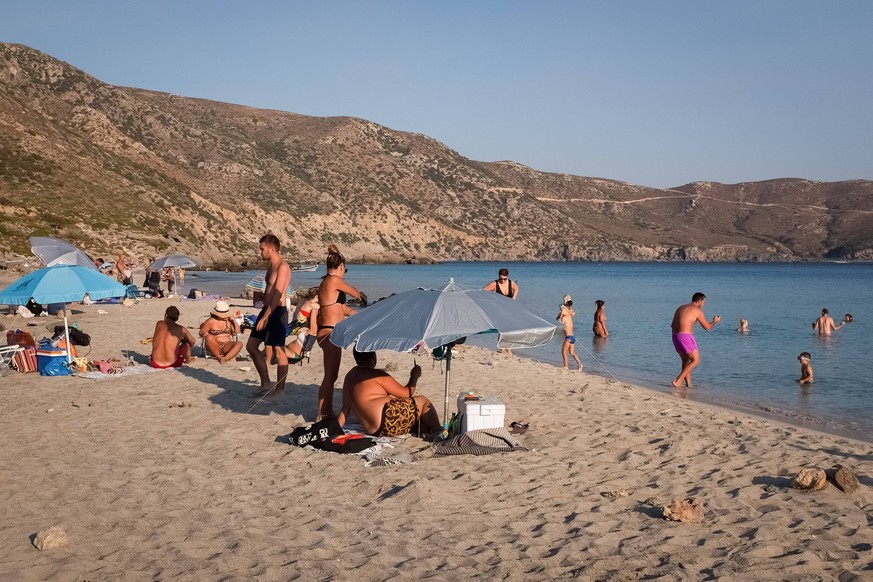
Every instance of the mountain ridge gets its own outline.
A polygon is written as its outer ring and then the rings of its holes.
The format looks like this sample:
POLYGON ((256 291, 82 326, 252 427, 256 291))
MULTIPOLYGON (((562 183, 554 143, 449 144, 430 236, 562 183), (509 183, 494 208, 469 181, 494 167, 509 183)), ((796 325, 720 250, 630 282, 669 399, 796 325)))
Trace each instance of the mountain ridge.
POLYGON ((121 249, 143 257, 183 251, 209 264, 254 266, 259 235, 271 230, 284 242, 287 255, 301 260, 323 258, 328 243, 336 243, 352 261, 425 262, 437 260, 654 260, 741 261, 873 260, 873 181, 824 182, 787 178, 730 185, 700 181, 663 190, 614 180, 544 172, 511 161, 485 162, 471 160, 424 134, 396 131, 363 119, 342 116, 323 118, 106 84, 74 67, 26 46, 0 43, 0 251, 7 256, 28 254, 27 236, 61 236, 98 255, 111 255, 121 249))

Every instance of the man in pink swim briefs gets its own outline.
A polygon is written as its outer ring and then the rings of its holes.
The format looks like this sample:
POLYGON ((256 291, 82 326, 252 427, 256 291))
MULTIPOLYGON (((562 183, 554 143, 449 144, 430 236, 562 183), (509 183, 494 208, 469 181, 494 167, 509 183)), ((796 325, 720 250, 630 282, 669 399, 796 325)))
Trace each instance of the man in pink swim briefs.
POLYGON ((700 363, 700 358, 697 345, 693 335, 693 328, 695 323, 699 323, 704 330, 709 331, 714 325, 720 321, 720 316, 716 315, 711 321, 707 321, 702 309, 705 302, 705 294, 698 292, 693 295, 691 303, 680 306, 676 311, 671 325, 673 346, 682 360, 682 368, 680 374, 672 383, 673 387, 678 387, 684 382, 687 387, 691 387, 691 372, 700 363))

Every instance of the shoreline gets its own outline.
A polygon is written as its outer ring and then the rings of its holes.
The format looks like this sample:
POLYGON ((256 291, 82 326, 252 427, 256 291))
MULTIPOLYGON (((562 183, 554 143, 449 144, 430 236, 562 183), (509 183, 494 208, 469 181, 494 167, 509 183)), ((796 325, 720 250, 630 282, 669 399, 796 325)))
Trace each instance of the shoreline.
MULTIPOLYGON (((666 395, 691 401, 725 410, 753 415, 789 426, 801 428, 839 437, 849 438, 873 445, 873 435, 852 429, 850 420, 822 415, 808 415, 789 409, 781 409, 775 406, 711 394, 690 393, 683 396, 676 396, 673 392, 672 386, 640 378, 641 370, 628 370, 615 373, 599 361, 594 362, 606 371, 590 371, 594 364, 586 365, 584 373, 594 375, 607 380, 611 378, 644 390, 666 395)), ((539 362, 560 369, 555 362, 533 356, 527 356, 524 350, 518 350, 517 354, 527 360, 539 362)), ((5 272, 0 272, 0 289, 19 277, 5 272)), ((133 276, 134 281, 143 279, 145 270, 136 269, 133 276)), ((226 296, 233 301, 250 302, 251 300, 239 295, 226 296)), ((196 283, 192 281, 185 289, 193 288, 196 283)), ((236 303, 235 307, 247 307, 236 303)), ((173 298, 183 298, 179 294, 173 298)), ((5 321, 0 316, 0 323, 5 321)))

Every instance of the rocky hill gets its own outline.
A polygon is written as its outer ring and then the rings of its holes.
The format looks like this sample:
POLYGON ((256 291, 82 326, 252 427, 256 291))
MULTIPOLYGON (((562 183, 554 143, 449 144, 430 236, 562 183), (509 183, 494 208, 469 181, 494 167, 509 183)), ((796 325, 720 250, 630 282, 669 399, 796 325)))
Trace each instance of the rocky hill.
POLYGON ((329 242, 336 242, 350 259, 372 261, 487 260, 873 260, 873 181, 827 183, 789 179, 731 185, 697 182, 665 191, 611 180, 541 172, 512 162, 478 162, 464 157, 428 136, 393 130, 365 120, 347 117, 321 118, 108 85, 71 66, 25 46, 0 43, 0 253, 28 255, 27 237, 37 235, 61 236, 98 255, 112 255, 121 247, 136 257, 182 251, 210 263, 251 264, 261 233, 274 232, 283 242, 291 259, 321 259, 329 242))

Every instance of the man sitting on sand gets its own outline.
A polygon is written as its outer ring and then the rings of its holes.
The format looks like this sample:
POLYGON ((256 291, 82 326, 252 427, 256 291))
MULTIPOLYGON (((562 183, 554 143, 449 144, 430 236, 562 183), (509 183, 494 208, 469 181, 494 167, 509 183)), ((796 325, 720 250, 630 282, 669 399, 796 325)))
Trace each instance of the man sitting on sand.
POLYGON ((192 347, 195 343, 195 339, 187 329, 177 323, 180 314, 177 306, 169 306, 166 310, 164 319, 156 323, 152 344, 152 351, 149 362, 153 368, 177 368, 190 361, 192 347))
POLYGON ((357 414, 366 433, 378 436, 398 436, 411 433, 416 428, 426 435, 431 435, 440 431, 442 427, 435 409, 427 397, 414 394, 417 381, 421 374, 421 367, 416 365, 411 369, 409 381, 406 386, 400 385, 393 377, 383 370, 376 369, 377 357, 375 352, 360 352, 354 349, 354 357, 357 365, 347 373, 343 386, 343 406, 338 418, 339 424, 343 426, 351 413, 357 414))
POLYGON ((673 344, 682 361, 682 368, 680 374, 672 383, 673 387, 678 387, 684 382, 687 387, 691 387, 691 372, 700 362, 698 347, 693 335, 694 324, 699 323, 707 332, 721 319, 717 314, 711 321, 707 321, 702 310, 706 296, 699 292, 693 295, 691 303, 682 305, 675 311, 671 326, 673 344))

